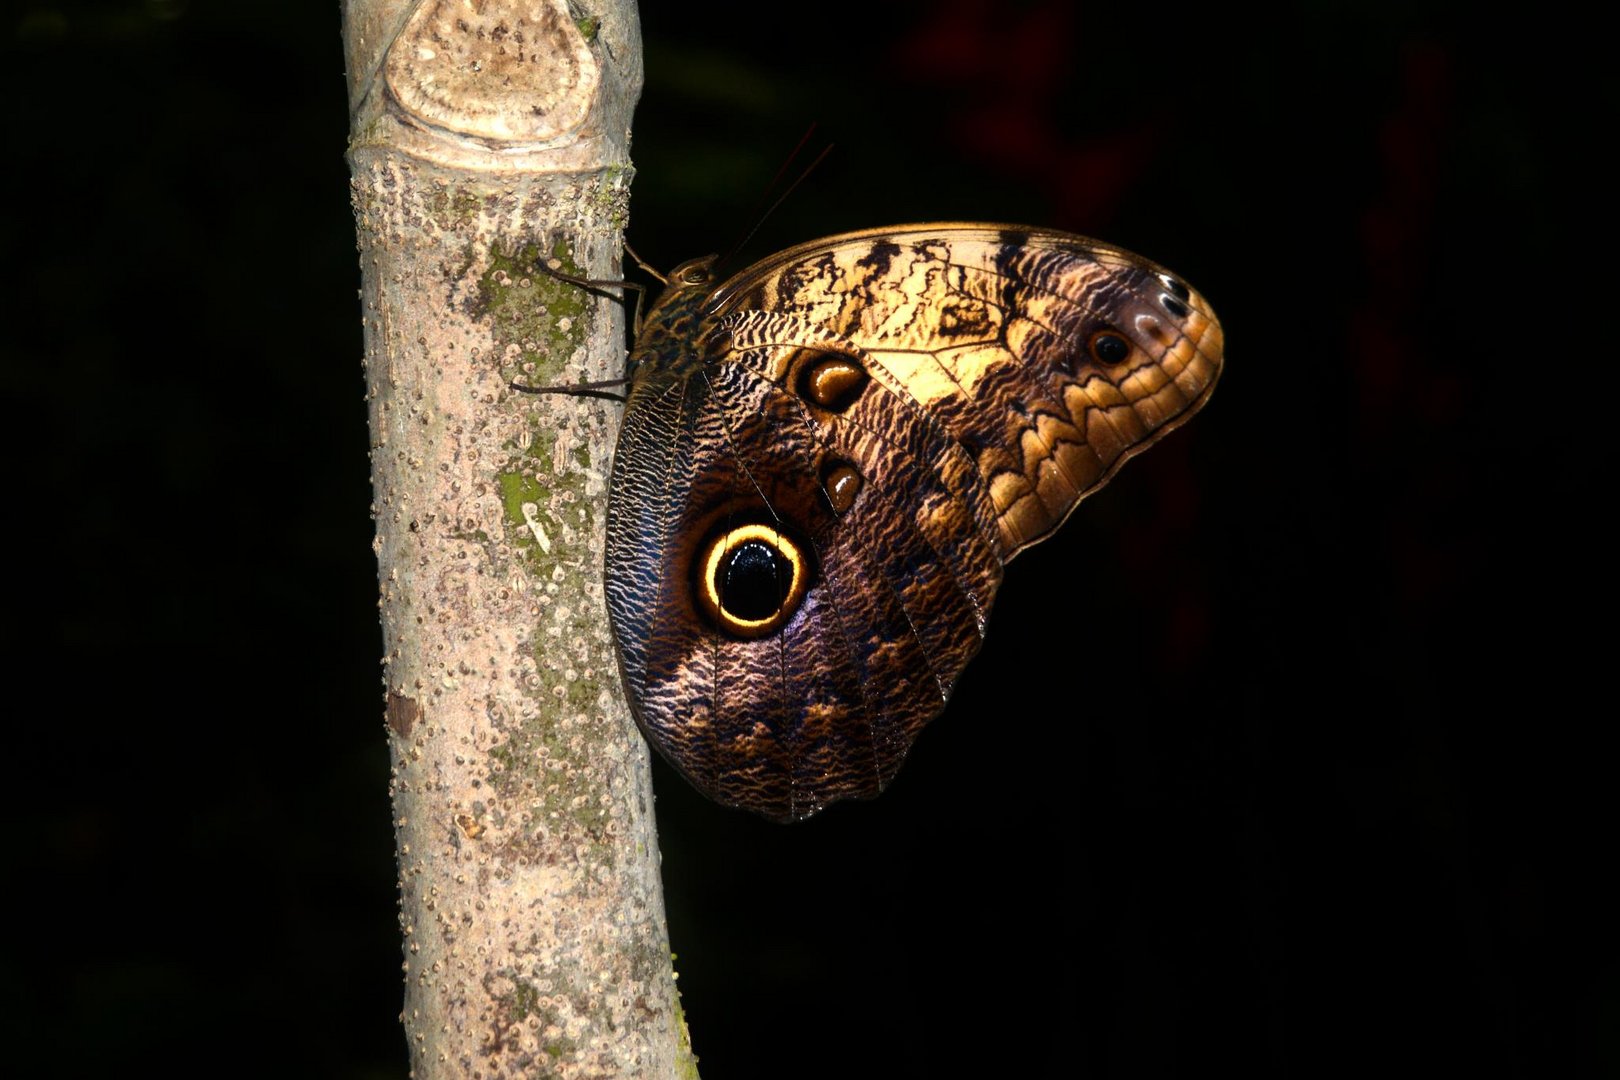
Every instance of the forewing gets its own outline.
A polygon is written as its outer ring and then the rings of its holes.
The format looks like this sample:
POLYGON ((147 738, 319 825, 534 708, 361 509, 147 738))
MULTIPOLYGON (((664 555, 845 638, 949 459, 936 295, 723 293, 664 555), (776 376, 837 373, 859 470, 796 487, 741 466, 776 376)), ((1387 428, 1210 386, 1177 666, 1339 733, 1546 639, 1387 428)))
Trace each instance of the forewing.
POLYGON ((993 503, 1003 559, 1048 535, 1085 495, 1101 487, 1120 465, 1190 416, 1208 398, 1222 363, 1222 331, 1206 300, 1181 279, 1138 255, 1065 233, 985 225, 925 225, 853 234, 791 249, 747 269, 718 288, 709 307, 721 315, 753 311, 801 319, 870 356, 874 377, 917 403, 971 455, 993 503), (1126 347, 1103 344, 1113 335, 1126 347))

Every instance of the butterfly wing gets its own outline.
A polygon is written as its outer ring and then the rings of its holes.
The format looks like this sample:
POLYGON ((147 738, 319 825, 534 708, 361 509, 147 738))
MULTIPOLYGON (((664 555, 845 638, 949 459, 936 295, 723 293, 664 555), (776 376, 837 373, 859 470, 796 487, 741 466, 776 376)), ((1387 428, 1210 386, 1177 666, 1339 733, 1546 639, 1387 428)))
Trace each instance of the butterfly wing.
POLYGON ((1004 559, 1043 538, 1123 463, 1196 412, 1214 386, 1222 358, 1222 331, 1206 301, 1177 277, 1143 258, 1083 237, 1049 231, 985 225, 926 225, 863 232, 791 249, 755 265, 719 287, 711 302, 717 313, 763 312, 802 319, 856 343, 874 359, 873 375, 914 399, 972 453, 995 504, 1004 559))
POLYGON ((1203 299, 1163 269, 1122 251, 1068 234, 980 225, 929 225, 850 234, 791 249, 751 267, 708 294, 702 355, 637 377, 616 452, 609 524, 608 592, 628 693, 642 730, 696 786, 718 800, 782 820, 800 819, 841 798, 874 796, 886 785, 979 646, 1005 561, 1048 534, 1126 459, 1190 415, 1206 398, 1221 365, 1221 330, 1203 299))

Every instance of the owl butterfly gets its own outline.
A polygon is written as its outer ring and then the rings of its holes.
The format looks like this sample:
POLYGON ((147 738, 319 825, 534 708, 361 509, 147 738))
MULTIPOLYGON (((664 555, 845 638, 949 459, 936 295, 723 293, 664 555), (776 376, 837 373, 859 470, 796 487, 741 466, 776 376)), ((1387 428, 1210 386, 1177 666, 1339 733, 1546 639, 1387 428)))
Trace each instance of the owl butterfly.
POLYGON ((1206 301, 1178 278, 1136 255, 1082 237, 1037 229, 953 222, 850 233, 794 247, 717 282, 712 257, 680 265, 646 318, 630 358, 631 384, 612 469, 607 534, 606 593, 628 699, 643 733, 686 778, 712 799, 782 821, 804 819, 838 799, 874 797, 892 780, 922 728, 942 710, 965 665, 979 649, 1006 561, 1049 534, 1125 461, 1189 417, 1208 398, 1222 363, 1222 331, 1206 301))

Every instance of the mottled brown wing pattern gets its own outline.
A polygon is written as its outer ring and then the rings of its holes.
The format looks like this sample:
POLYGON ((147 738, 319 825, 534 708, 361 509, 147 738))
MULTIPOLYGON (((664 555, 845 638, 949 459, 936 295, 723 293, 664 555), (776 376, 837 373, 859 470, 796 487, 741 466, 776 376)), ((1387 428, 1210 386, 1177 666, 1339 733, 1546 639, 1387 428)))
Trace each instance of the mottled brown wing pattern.
POLYGON ((949 224, 855 234, 784 251, 715 288, 700 263, 681 268, 649 317, 632 358, 635 374, 614 464, 608 530, 607 590, 627 693, 648 738, 697 786, 716 800, 783 820, 804 818, 837 799, 874 796, 892 779, 921 729, 941 710, 962 669, 978 649, 1006 559, 1047 534, 1125 459, 1201 405, 1219 370, 1220 330, 1204 301, 1178 280, 1134 256, 1065 234, 949 224))
POLYGON ((758 310, 797 315, 861 346, 875 358, 875 377, 887 376, 974 453, 997 510, 1004 558, 1043 538, 1122 463, 1194 412, 1215 383, 1222 355, 1222 332, 1205 300, 1176 276, 1127 252, 1068 234, 983 226, 874 231, 782 253, 753 267, 716 293, 716 311, 758 310), (1092 339, 1111 330, 1125 340, 1129 350, 1109 364, 1092 354, 1092 339))

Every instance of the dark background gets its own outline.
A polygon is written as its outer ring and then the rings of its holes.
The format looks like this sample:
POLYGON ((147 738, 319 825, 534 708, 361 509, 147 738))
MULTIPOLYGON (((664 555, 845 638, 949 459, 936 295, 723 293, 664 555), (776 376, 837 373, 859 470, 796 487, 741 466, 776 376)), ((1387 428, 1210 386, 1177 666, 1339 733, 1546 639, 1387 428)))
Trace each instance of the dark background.
MULTIPOLYGON (((659 764, 659 825, 679 982, 705 1077, 1332 1075, 1616 1076, 1620 1066, 1609 661, 1613 545, 1588 511, 1608 493, 1595 457, 1612 407, 1604 171, 1582 164, 1585 147, 1611 138, 1617 95, 1582 51, 1587 29, 1544 8, 1492 24, 1464 4, 1296 3, 1263 20, 1222 7, 918 0, 877 5, 774 5, 775 24, 705 4, 649 4, 630 239, 657 266, 726 247, 808 123, 836 151, 758 235, 754 255, 843 228, 950 217, 1037 223, 1105 237, 1175 268, 1210 297, 1225 322, 1230 368, 1210 406, 1010 569, 985 650, 887 795, 787 829, 708 806, 659 764)), ((343 158, 347 117, 336 3, 112 1, 7 5, 4 357, 11 491, 6 879, 12 912, 0 951, 0 1013, 31 1075, 92 1075, 161 1056, 209 1076, 400 1077, 406 1070, 362 393, 358 274, 343 158)))

